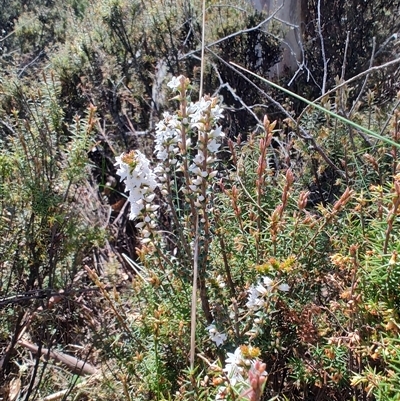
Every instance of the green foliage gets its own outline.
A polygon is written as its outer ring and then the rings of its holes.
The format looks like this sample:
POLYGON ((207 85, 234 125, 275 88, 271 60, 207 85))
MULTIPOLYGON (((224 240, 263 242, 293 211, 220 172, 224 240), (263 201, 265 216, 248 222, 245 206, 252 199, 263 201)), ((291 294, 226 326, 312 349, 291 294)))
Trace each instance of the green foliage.
MULTIPOLYGON (((169 189, 156 190, 155 204, 160 207, 152 217, 157 234, 144 231, 141 221, 128 222, 124 187, 115 178, 115 156, 123 150, 135 150, 134 131, 154 130, 163 112, 181 103, 173 116, 182 131, 189 102, 198 95, 201 5, 190 1, 83 0, 53 1, 4 1, 0 21, 0 121, 0 345, 4 353, 0 379, 1 397, 11 398, 9 384, 20 381, 22 398, 36 399, 71 388, 75 399, 114 400, 318 400, 397 400, 399 387, 400 275, 398 226, 400 201, 398 101, 392 95, 397 72, 379 73, 361 92, 362 79, 351 87, 335 77, 347 78, 368 68, 374 35, 379 46, 398 29, 397 2, 322 2, 321 22, 328 65, 323 69, 316 0, 307 2, 310 13, 305 29, 305 54, 313 81, 320 83, 327 72, 327 88, 341 85, 304 109, 276 92, 287 118, 261 122, 269 93, 268 81, 256 88, 224 63, 232 60, 263 77, 280 58, 279 31, 263 31, 266 16, 251 9, 248 2, 207 2, 206 63, 205 92, 217 92, 229 106, 241 109, 235 114, 225 112, 227 141, 219 159, 206 164, 208 180, 201 180, 190 166, 201 148, 201 124, 215 130, 212 119, 183 129, 189 145, 179 144, 173 152, 182 167, 172 163, 164 170, 169 189), (31 355, 21 341, 72 354, 98 368, 98 374, 75 385, 76 376, 50 360, 31 355), (199 272, 194 366, 190 367, 193 263, 197 259, 199 272), (173 101, 165 83, 181 72, 193 78, 193 84, 173 101), (195 182, 202 181, 202 196, 190 194, 195 182), (199 257, 195 258, 196 221, 199 221, 199 257), (346 69, 342 70, 347 30, 351 32, 347 48, 346 69), (228 366, 236 365, 240 376, 235 376, 228 366), (123 254, 135 260, 126 264, 123 254), (384 103, 381 95, 389 87, 384 103)), ((391 41, 377 49, 376 60, 382 63, 395 55, 391 41)), ((321 91, 308 81, 301 96, 321 91)))
MULTIPOLYGON (((2 128, 0 147, 1 193, 0 218, 1 252, 2 256, 0 293, 7 312, 2 318, 2 326, 7 329, 1 332, 1 341, 5 341, 11 332, 19 339, 21 335, 21 319, 25 316, 31 316, 32 322, 23 324, 33 338, 43 339, 44 347, 51 347, 53 342, 59 343, 68 342, 71 333, 66 334, 61 325, 63 317, 76 322, 81 318, 71 308, 67 313, 52 305, 52 294, 65 291, 72 285, 88 251, 104 243, 105 233, 92 214, 90 221, 86 220, 77 206, 82 204, 79 193, 87 178, 88 153, 94 132, 94 109, 90 110, 88 116, 76 120, 75 124, 70 124, 64 120, 64 113, 58 101, 61 86, 53 74, 49 74, 37 85, 18 88, 20 109, 13 109, 11 115, 4 109, 0 110, 0 121, 2 128), (27 305, 20 304, 19 297, 26 298, 27 305)), ((2 374, 4 378, 15 371, 7 362, 12 354, 6 353, 2 374)), ((11 95, 3 85, 3 99, 11 95)))
MULTIPOLYGON (((229 399, 240 399, 241 390, 236 390, 234 380, 221 371, 228 352, 236 348, 246 355, 259 356, 267 365, 268 377, 263 397, 287 397, 291 399, 314 399, 318 398, 353 399, 392 397, 398 382, 397 335, 399 328, 398 301, 397 237, 395 227, 397 220, 400 193, 397 169, 397 131, 391 133, 392 142, 376 142, 373 149, 360 137, 349 138, 346 126, 327 115, 317 117, 324 121, 325 134, 318 137, 330 156, 345 157, 348 163, 342 162, 348 180, 335 183, 339 196, 332 201, 319 202, 315 208, 299 177, 290 168, 280 171, 276 167, 294 143, 288 143, 286 149, 273 150, 269 145, 280 128, 266 119, 259 133, 251 135, 245 144, 229 142, 231 160, 223 181, 213 196, 212 233, 208 257, 199 259, 201 264, 205 258, 207 268, 201 271, 205 284, 205 292, 217 332, 227 336, 222 347, 215 347, 202 329, 198 327, 197 345, 203 351, 199 360, 197 378, 186 377, 184 381, 191 382, 190 392, 180 386, 177 399, 203 399, 208 399, 217 393, 229 399), (384 153, 392 143, 391 158, 378 164, 373 157, 384 153), (252 304, 252 293, 258 288, 258 304, 252 304), (360 175, 371 164, 375 172, 360 175), (331 126, 335 127, 335 141, 329 133, 331 126), (377 177, 386 185, 377 184, 377 177), (207 385, 211 380, 216 389, 207 385), (347 153, 336 154, 344 149, 347 153)), ((188 300, 180 297, 182 289, 178 271, 171 271, 166 278, 163 267, 157 260, 169 257, 168 249, 160 248, 155 252, 146 246, 141 249, 141 261, 152 285, 146 288, 157 296, 157 305, 167 317, 182 312, 182 323, 189 320, 188 300)), ((146 361, 151 361, 153 376, 161 372, 159 362, 174 369, 169 355, 155 353, 154 347, 167 346, 174 342, 169 337, 176 327, 171 317, 164 320, 164 338, 158 327, 150 326, 153 320, 151 296, 145 295, 146 305, 137 322, 152 328, 141 335, 144 340, 153 335, 153 341, 147 347, 146 361)), ((314 172, 316 179, 323 180, 323 162, 320 158, 320 170, 314 172)), ((172 385, 153 391, 171 395, 172 385)), ((183 217, 190 209, 181 208, 181 219, 191 221, 183 217)), ((308 171, 307 157, 300 174, 308 171)))

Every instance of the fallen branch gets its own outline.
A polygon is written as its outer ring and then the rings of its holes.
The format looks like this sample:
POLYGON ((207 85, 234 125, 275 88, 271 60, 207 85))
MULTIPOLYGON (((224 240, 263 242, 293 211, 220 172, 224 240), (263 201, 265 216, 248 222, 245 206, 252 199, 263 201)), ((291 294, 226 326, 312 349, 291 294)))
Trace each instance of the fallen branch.
POLYGON ((41 348, 39 352, 39 347, 27 341, 23 340, 19 340, 18 344, 28 349, 33 353, 37 354, 40 352, 41 356, 52 359, 63 364, 75 374, 82 375, 92 375, 98 373, 96 368, 90 364, 77 358, 63 353, 58 351, 52 350, 45 348, 41 348))

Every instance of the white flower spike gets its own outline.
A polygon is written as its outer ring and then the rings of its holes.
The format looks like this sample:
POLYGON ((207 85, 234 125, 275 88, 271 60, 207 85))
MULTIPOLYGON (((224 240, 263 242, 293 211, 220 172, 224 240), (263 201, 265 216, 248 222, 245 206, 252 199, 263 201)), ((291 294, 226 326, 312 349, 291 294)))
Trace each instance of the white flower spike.
POLYGON ((121 177, 121 181, 125 181, 125 185, 126 191, 129 191, 129 195, 128 199, 131 204, 130 220, 132 220, 138 217, 143 209, 145 208, 144 200, 154 194, 154 190, 158 187, 158 183, 156 181, 156 176, 150 168, 150 163, 146 156, 139 151, 135 150, 117 157, 115 165, 118 166, 117 174, 121 177))

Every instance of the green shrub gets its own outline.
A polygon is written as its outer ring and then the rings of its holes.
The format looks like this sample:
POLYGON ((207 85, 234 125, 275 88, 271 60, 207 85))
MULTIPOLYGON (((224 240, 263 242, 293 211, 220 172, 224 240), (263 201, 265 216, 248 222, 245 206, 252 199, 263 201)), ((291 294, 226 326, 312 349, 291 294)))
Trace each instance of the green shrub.
MULTIPOLYGON (((60 87, 55 76, 49 73, 38 86, 19 88, 21 109, 13 109, 11 115, 0 109, 1 133, 0 151, 1 189, 0 222, 2 264, 1 271, 1 297, 7 312, 2 317, 2 343, 10 334, 14 338, 5 355, 2 373, 3 377, 16 372, 16 365, 12 363, 14 350, 23 333, 49 349, 55 344, 69 344, 71 333, 62 328, 62 320, 68 317, 74 329, 81 318, 81 311, 77 314, 72 307, 66 313, 61 306, 68 301, 68 291, 72 289, 85 257, 95 248, 104 244, 105 234, 93 210, 83 208, 86 202, 90 202, 90 195, 85 188, 89 171, 87 153, 90 149, 95 129, 95 109, 91 108, 86 116, 76 116, 74 124, 64 122, 64 114, 58 102, 60 87), (29 319, 22 324, 23 319, 29 319)), ((25 372, 22 366, 19 372, 25 381, 25 372)), ((87 334, 83 329, 81 340, 87 334)), ((43 387, 48 382, 42 378, 43 387)), ((40 392, 40 386, 32 390, 40 392)))

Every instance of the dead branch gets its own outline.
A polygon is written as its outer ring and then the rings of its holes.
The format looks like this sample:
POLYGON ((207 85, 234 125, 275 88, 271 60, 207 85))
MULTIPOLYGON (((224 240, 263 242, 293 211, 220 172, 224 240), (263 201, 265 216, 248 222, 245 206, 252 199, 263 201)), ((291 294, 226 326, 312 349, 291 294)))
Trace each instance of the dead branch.
POLYGON ((52 350, 45 348, 38 349, 39 347, 27 341, 23 340, 19 340, 18 344, 26 348, 33 353, 36 354, 40 353, 40 355, 46 358, 50 358, 58 362, 63 364, 75 374, 82 375, 92 375, 98 373, 98 371, 95 367, 88 363, 77 358, 63 353, 59 351, 52 350))
POLYGON ((318 13, 317 20, 318 32, 321 44, 321 51, 324 68, 323 69, 323 79, 321 91, 322 96, 325 94, 326 86, 328 71, 328 64, 329 60, 326 59, 324 40, 322 33, 321 20, 321 0, 318 0, 318 13))
MULTIPOLYGON (((368 80, 370 74, 367 74, 365 77, 364 81, 357 97, 353 104, 349 113, 350 117, 357 106, 357 105, 363 93, 368 80)), ((373 41, 373 47, 372 49, 370 61, 368 70, 372 68, 375 57, 376 42, 376 38, 374 36, 373 41)))
MULTIPOLYGON (((205 46, 205 49, 210 50, 210 47, 214 46, 227 40, 243 34, 251 32, 257 30, 263 26, 265 24, 271 20, 274 19, 275 15, 280 11, 283 6, 283 3, 273 14, 269 16, 265 19, 255 26, 250 28, 237 31, 233 33, 215 41, 205 46)), ((196 54, 197 53, 201 52, 201 47, 197 49, 182 55, 177 59, 180 61, 188 57, 190 57, 196 54)))
POLYGON ((297 128, 297 133, 300 138, 305 140, 311 144, 310 149, 317 151, 329 166, 333 168, 342 178, 346 178, 344 172, 337 166, 336 166, 324 151, 317 143, 315 139, 305 130, 301 127, 293 117, 279 102, 274 99, 258 86, 247 77, 243 73, 233 66, 233 62, 229 63, 224 60, 215 53, 209 50, 213 55, 226 65, 233 70, 247 82, 254 87, 261 93, 285 115, 297 128))
MULTIPOLYGON (((334 93, 339 89, 369 74, 391 66, 396 64, 400 64, 400 57, 380 65, 369 68, 368 69, 337 85, 333 88, 326 92, 324 96, 321 96, 314 100, 313 103, 317 103, 321 101, 323 97, 328 96, 334 93)), ((302 111, 297 119, 298 123, 303 116, 308 110, 312 105, 307 105, 302 111)))

